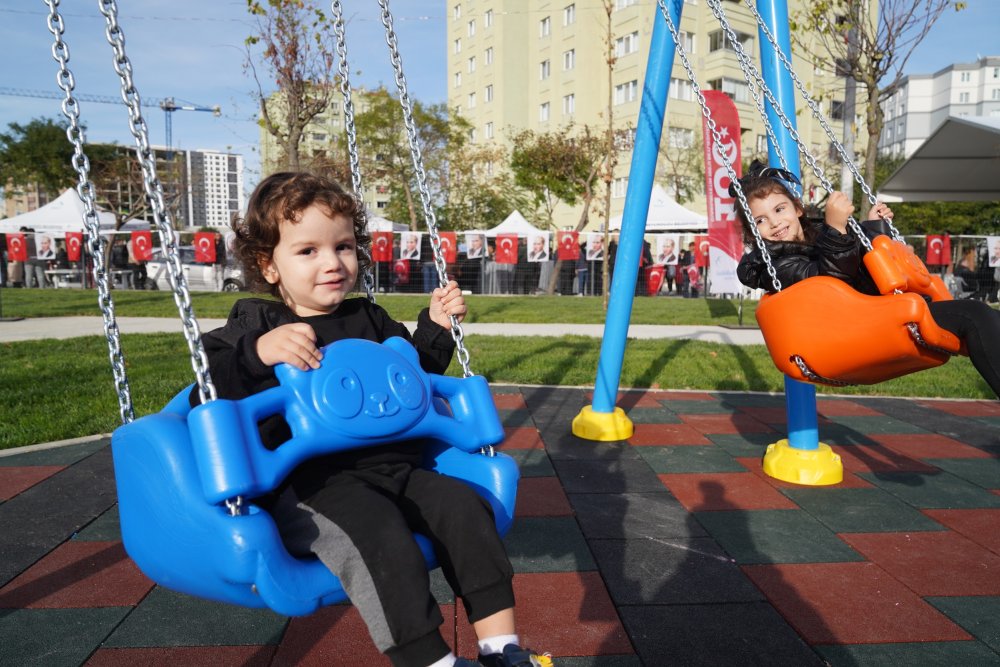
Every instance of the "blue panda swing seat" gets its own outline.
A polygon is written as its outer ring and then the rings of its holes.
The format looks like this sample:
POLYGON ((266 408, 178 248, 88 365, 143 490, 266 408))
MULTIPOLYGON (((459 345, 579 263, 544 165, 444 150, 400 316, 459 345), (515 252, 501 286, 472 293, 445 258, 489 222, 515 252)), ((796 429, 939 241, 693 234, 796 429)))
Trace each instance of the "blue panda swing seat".
MULTIPOLYGON (((267 607, 284 615, 301 615, 347 599, 342 583, 315 558, 293 557, 284 547, 273 519, 252 500, 278 488, 291 469, 313 457, 354 448, 416 438, 425 440, 425 467, 466 482, 490 503, 498 532, 504 536, 513 518, 519 471, 513 459, 492 449, 503 440, 504 432, 486 380, 471 373, 459 323, 452 317, 452 333, 465 374, 460 378, 427 374, 420 368, 415 348, 399 337, 381 343, 348 338, 325 347, 321 368, 304 372, 282 365, 275 368, 279 386, 240 400, 216 399, 184 275, 178 257, 178 240, 159 178, 114 1, 100 4, 136 147, 146 195, 154 217, 203 402, 193 409, 188 405, 189 387, 176 395, 161 412, 135 419, 112 295, 104 264, 104 248, 74 87, 58 2, 49 2, 48 27, 54 38, 52 55, 59 64, 58 84, 65 96, 61 109, 68 122, 67 136, 74 146, 73 165, 79 175, 77 189, 85 208, 84 220, 123 424, 111 436, 122 536, 126 551, 146 575, 159 585, 198 597, 250 607, 267 607), (263 446, 256 426, 263 419, 280 413, 289 425, 293 436, 272 451, 263 446)), ((441 286, 447 283, 445 265, 413 130, 408 133, 441 286)), ((387 0, 379 0, 408 128, 413 123, 387 0)), ((345 115, 354 128, 340 1, 333 0, 345 115)), ((349 131, 354 193, 362 192, 356 146, 349 131)), ((430 568, 436 565, 433 550, 425 536, 414 535, 430 568)), ((365 286, 369 299, 375 300, 371 274, 366 271, 365 286)))

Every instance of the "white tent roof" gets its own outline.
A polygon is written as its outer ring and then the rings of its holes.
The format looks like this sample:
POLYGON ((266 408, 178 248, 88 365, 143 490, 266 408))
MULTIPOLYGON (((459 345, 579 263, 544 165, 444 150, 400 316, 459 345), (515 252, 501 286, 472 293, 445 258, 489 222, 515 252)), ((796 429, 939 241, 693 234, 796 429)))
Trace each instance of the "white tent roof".
POLYGON ((991 201, 1000 199, 1000 118, 980 117, 949 117, 881 186, 879 196, 891 201, 991 201))
POLYGON ((377 231, 381 232, 388 231, 408 231, 409 227, 405 224, 391 221, 383 217, 373 216, 374 217, 369 217, 367 222, 369 231, 373 232, 377 231))
MULTIPOLYGON (((85 210, 84 205, 75 189, 67 189, 58 198, 36 210, 17 216, 0 220, 0 233, 17 232, 23 227, 32 228, 37 233, 46 233, 60 235, 68 231, 84 231, 84 220, 85 210)), ((101 230, 110 230, 115 227, 115 214, 108 212, 98 212, 101 230)), ((124 226, 122 230, 149 229, 149 222, 139 220, 131 220, 124 226)))
POLYGON ((548 233, 543 230, 539 229, 530 224, 516 209, 506 219, 496 226, 490 229, 485 231, 486 237, 494 237, 500 234, 514 234, 527 237, 548 233))
MULTIPOLYGON (((707 217, 687 209, 672 199, 660 185, 654 184, 651 195, 645 230, 647 232, 693 230, 707 230, 707 217)), ((622 215, 613 217, 610 221, 610 230, 620 229, 622 224, 622 215)))

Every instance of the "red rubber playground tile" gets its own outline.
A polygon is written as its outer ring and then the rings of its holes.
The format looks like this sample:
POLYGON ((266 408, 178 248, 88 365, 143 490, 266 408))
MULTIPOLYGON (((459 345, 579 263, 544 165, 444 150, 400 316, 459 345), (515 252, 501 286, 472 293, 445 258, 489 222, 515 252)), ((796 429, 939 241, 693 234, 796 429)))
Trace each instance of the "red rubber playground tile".
POLYGON ((709 434, 765 433, 775 431, 771 427, 747 414, 733 413, 726 414, 681 414, 680 418, 686 424, 694 428, 700 433, 709 434))
POLYGON ((657 476, 684 507, 690 511, 757 510, 768 509, 799 509, 796 504, 772 486, 752 473, 701 473, 661 474, 657 476))
POLYGON ((873 562, 748 565, 741 568, 801 636, 810 644, 850 644, 949 641, 958 641, 972 639, 966 632, 873 562))
POLYGON ((957 510, 937 509, 925 509, 923 513, 945 526, 959 533, 996 554, 1000 556, 1000 509, 961 509, 957 510))
POLYGON ((891 450, 905 456, 918 459, 955 458, 991 458, 990 454, 980 449, 971 446, 949 437, 937 434, 872 434, 868 437, 891 450))
MULTIPOLYGON (((758 457, 741 457, 734 460, 770 485, 778 489, 787 488, 803 488, 803 485, 784 481, 770 476, 764 472, 762 459, 758 457)), ((872 484, 847 470, 843 471, 843 479, 840 483, 820 488, 835 488, 839 489, 854 488, 872 488, 872 484)))
POLYGON ((277 646, 248 646, 175 647, 169 648, 140 648, 100 649, 85 663, 85 667, 133 667, 138 664, 147 667, 174 667, 178 665, 197 665, 201 667, 267 667, 271 662, 277 646))
POLYGON ((947 401, 925 400, 918 403, 919 405, 939 410, 956 416, 973 417, 993 417, 1000 416, 1000 404, 995 401, 947 401))
POLYGON ((634 427, 634 434, 627 440, 631 445, 639 446, 713 445, 713 443, 691 426, 686 424, 654 424, 636 423, 634 427))
POLYGON ((27 466, 23 467, 0 467, 0 501, 6 501, 65 468, 65 466, 27 466))
POLYGON ((850 471, 854 473, 873 472, 923 472, 932 473, 940 470, 911 456, 882 445, 853 445, 840 447, 835 450, 841 457, 845 471, 850 471))
POLYGON ((557 477, 528 477, 520 480, 518 484, 515 517, 564 516, 569 516, 573 513, 565 493, 557 477))
MULTIPOLYGON (((784 426, 787 422, 787 410, 783 407, 751 406, 741 406, 737 410, 763 423, 773 426, 778 425, 784 426)), ((817 424, 829 424, 831 421, 821 414, 817 416, 817 424)))
MULTIPOLYGON (((633 408, 662 408, 660 401, 669 398, 668 392, 648 391, 624 391, 617 394, 615 405, 627 412, 633 408)), ((587 393, 587 400, 592 404, 594 395, 592 391, 587 393)))
POLYGON ((883 414, 875 410, 852 400, 836 399, 820 399, 817 399, 817 412, 821 415, 826 417, 841 416, 878 416, 883 414))
POLYGON ((544 444, 537 429, 533 427, 504 427, 505 438, 502 444, 502 448, 511 449, 544 449, 544 444))
POLYGON ((121 542, 89 541, 68 541, 55 549, 0 590, 0 608, 72 608, 134 606, 146 595, 154 583, 144 576, 127 556, 121 542))
POLYGON ((921 596, 967 596, 1000 595, 1000 556, 953 531, 934 532, 886 533, 853 533, 840 534, 841 539, 921 596))
MULTIPOLYGON (((295 618, 290 621, 274 659, 274 665, 294 665, 301 667, 336 665, 353 665, 390 666, 390 661, 377 650, 368 633, 367 629, 356 608, 350 605, 338 605, 323 608, 308 616, 295 618)), ((441 605, 442 613, 449 620, 452 614, 452 605, 441 605)))
POLYGON ((493 396, 494 404, 498 410, 507 409, 527 409, 527 406, 522 395, 519 393, 512 393, 508 394, 494 394, 493 396))

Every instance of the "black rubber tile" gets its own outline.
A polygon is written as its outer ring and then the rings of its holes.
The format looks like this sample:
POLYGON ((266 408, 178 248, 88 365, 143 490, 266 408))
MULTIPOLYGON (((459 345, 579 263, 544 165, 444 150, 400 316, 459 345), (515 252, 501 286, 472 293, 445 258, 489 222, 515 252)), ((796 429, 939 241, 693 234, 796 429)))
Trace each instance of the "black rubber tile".
POLYGON ((720 511, 696 513, 696 518, 726 551, 741 564, 780 563, 842 562, 861 561, 865 559, 841 540, 828 528, 803 510, 755 510, 751 511, 720 511))
POLYGON ((117 504, 100 516, 73 536, 73 539, 89 541, 121 541, 120 518, 117 504))
POLYGON ((956 476, 986 489, 1000 489, 1000 459, 926 459, 925 463, 938 467, 956 476))
POLYGON ((566 493, 599 493, 658 492, 663 490, 663 486, 657 476, 644 461, 636 459, 621 459, 617 460, 554 460, 553 464, 566 493))
POLYGON ((585 494, 569 494, 568 498, 584 534, 588 539, 609 538, 703 537, 707 534, 701 526, 665 488, 660 493, 585 494))
POLYGON ((628 458, 636 459, 640 457, 626 441, 611 441, 607 442, 587 440, 574 435, 564 428, 560 433, 540 432, 543 441, 547 452, 552 459, 579 460, 612 460, 628 458))
POLYGON ((915 531, 930 531, 945 530, 943 526, 884 490, 876 488, 804 488, 782 488, 783 492, 804 510, 820 521, 835 533, 915 531))
POLYGON ((534 423, 530 411, 525 409, 515 409, 511 410, 498 410, 502 425, 505 427, 534 427, 534 423))
POLYGON ((657 474, 709 472, 746 472, 745 468, 737 462, 729 452, 719 446, 644 446, 636 448, 641 456, 657 474))
POLYGON ((260 645, 270 645, 280 643, 288 618, 265 609, 250 609, 197 598, 156 587, 109 637, 105 643, 106 647, 120 648, 133 647, 260 645))
POLYGON ((733 408, 742 407, 774 407, 781 408, 785 407, 786 402, 783 394, 774 395, 745 393, 737 393, 715 392, 714 394, 723 405, 733 408))
POLYGON ((894 643, 883 644, 819 645, 815 647, 818 653, 833 666, 873 666, 918 665, 950 667, 961 665, 970 667, 975 666, 985 667, 1000 664, 1000 656, 978 641, 953 641, 947 642, 894 643))
POLYGON ((712 434, 705 437, 724 450, 731 456, 741 458, 763 456, 768 445, 787 437, 787 435, 771 433, 748 433, 744 434, 712 434))
POLYGON ((818 667, 824 663, 770 605, 763 602, 695 605, 627 606, 620 608, 623 623, 644 665, 651 666, 669 665, 730 666, 756 665, 772 667, 818 667))
POLYGON ((750 581, 731 558, 710 538, 648 538, 623 540, 593 540, 589 542, 603 578, 616 605, 702 604, 707 603, 761 601, 764 595, 750 581))
POLYGON ((924 599, 931 604, 972 635, 985 644, 998 654, 996 658, 1000 665, 1000 597, 994 596, 977 596, 975 597, 928 597, 924 599))
POLYGON ((676 414, 726 414, 734 412, 734 406, 716 400, 706 401, 686 401, 667 399, 660 401, 664 406, 676 414))
POLYGON ((82 665, 92 653, 132 609, 131 607, 107 607, 83 609, 26 609, 8 610, 0 613, 0 667, 22 667, 33 666, 42 667, 82 665))
POLYGON ((81 443, 54 447, 0 457, 0 467, 15 466, 67 466, 75 463, 110 445, 110 438, 102 438, 81 443))
POLYGON ((893 417, 881 415, 837 415, 827 418, 833 423, 866 434, 926 434, 928 430, 912 423, 893 417))
POLYGON ((536 449, 505 449, 504 453, 510 456, 517 462, 522 477, 547 477, 555 475, 555 471, 550 460, 545 451, 536 449))
POLYGON ((922 509, 959 509, 992 508, 1000 507, 1000 496, 993 494, 979 486, 966 481, 947 472, 936 473, 901 472, 859 473, 858 476, 891 493, 904 502, 914 507, 922 509))
POLYGON ((593 656, 571 657, 559 656, 555 663, 560 667, 644 667, 638 655, 603 655, 601 656, 593 656))
POLYGON ((566 572, 595 570, 596 566, 582 533, 575 520, 569 517, 520 518, 513 525, 504 540, 509 558, 516 573, 541 572, 566 572))
POLYGON ((664 408, 660 409, 640 407, 634 407, 626 414, 632 423, 653 424, 681 423, 681 420, 674 411, 664 408))
POLYGON ((870 407, 884 413, 893 415, 895 419, 904 421, 921 428, 950 437, 966 444, 981 447, 1000 445, 1000 428, 976 419, 954 415, 921 405, 911 400, 884 398, 868 398, 865 403, 870 407))

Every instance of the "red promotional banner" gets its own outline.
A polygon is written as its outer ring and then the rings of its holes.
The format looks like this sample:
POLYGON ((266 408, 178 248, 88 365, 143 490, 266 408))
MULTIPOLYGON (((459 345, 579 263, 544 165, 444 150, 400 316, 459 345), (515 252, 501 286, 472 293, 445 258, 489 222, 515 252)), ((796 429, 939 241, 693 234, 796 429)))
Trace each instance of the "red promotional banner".
POLYGON ((696 235, 694 240, 695 246, 695 263, 697 267, 705 267, 709 265, 710 245, 709 237, 706 235, 696 235))
POLYGON ((388 231, 377 231, 372 233, 372 260, 375 262, 384 263, 391 262, 393 258, 393 247, 392 243, 393 233, 388 231))
POLYGON ((27 261, 27 249, 25 235, 22 233, 9 233, 7 236, 7 252, 9 261, 18 261, 23 262, 27 261))
POLYGON ((946 234, 942 235, 926 235, 926 256, 925 263, 928 265, 947 265, 951 263, 951 249, 950 236, 946 234))
POLYGON ((450 231, 439 232, 440 248, 446 263, 453 263, 457 261, 457 236, 456 232, 450 231))
POLYGON ((558 240, 557 258, 560 260, 570 260, 574 261, 578 259, 580 254, 580 250, 577 231, 563 231, 557 232, 558 240))
POLYGON ((81 260, 82 250, 83 236, 82 232, 66 232, 65 237, 66 244, 67 260, 71 262, 78 262, 81 260))
POLYGON ((518 246, 518 238, 516 234, 499 234, 496 238, 496 245, 495 262, 499 264, 517 264, 518 246))
POLYGON ((741 175, 740 125, 738 112, 732 99, 722 91, 703 91, 707 105, 721 137, 721 146, 717 147, 707 122, 707 117, 703 117, 703 131, 706 172, 706 193, 708 220, 711 293, 739 293, 741 286, 736 275, 736 266, 743 253, 742 235, 736 215, 736 199, 728 194, 730 179, 723 158, 723 154, 735 170, 737 176, 741 175))
POLYGON ((214 263, 216 258, 215 251, 215 234, 211 232, 197 232, 194 237, 194 241, 195 261, 201 263, 214 263))
MULTIPOLYGON (((140 262, 152 260, 152 240, 151 231, 146 230, 144 231, 132 231, 131 236, 132 250, 135 260, 140 262)), ((213 246, 213 254, 214 252, 214 244, 213 246)))

